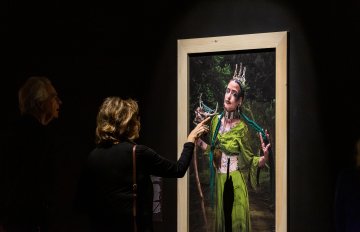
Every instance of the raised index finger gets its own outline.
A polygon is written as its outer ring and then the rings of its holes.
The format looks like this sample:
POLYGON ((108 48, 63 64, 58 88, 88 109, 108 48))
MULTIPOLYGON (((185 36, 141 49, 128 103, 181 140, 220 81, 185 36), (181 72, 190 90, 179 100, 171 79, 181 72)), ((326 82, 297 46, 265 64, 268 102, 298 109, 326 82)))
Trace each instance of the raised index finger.
POLYGON ((201 125, 202 123, 202 125, 208 122, 210 118, 211 117, 207 117, 207 118, 200 122, 201 125))

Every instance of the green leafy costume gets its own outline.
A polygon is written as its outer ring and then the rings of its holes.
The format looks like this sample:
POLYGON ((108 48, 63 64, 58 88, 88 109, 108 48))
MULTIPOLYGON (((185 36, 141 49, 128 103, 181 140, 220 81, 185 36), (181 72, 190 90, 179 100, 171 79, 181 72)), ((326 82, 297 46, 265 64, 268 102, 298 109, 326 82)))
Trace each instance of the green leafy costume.
MULTIPOLYGON (((248 170, 250 178, 251 187, 256 188, 256 173, 258 166, 260 157, 253 153, 249 144, 249 133, 247 124, 241 119, 230 131, 222 133, 218 133, 217 136, 216 146, 224 153, 228 155, 238 155, 238 170, 230 172, 234 187, 234 200, 232 212, 232 231, 235 232, 239 231, 246 232, 250 232, 251 230, 249 204, 249 200, 245 176, 240 170, 248 170)), ((227 177, 226 173, 221 173, 216 170, 215 179, 215 219, 215 231, 221 232, 225 231, 225 222, 223 210, 223 195, 224 185, 227 177)), ((219 115, 215 115, 212 119, 211 123, 210 134, 212 139, 216 130, 216 127, 219 121, 219 115)), ((209 153, 210 147, 209 145, 206 153, 209 153)))

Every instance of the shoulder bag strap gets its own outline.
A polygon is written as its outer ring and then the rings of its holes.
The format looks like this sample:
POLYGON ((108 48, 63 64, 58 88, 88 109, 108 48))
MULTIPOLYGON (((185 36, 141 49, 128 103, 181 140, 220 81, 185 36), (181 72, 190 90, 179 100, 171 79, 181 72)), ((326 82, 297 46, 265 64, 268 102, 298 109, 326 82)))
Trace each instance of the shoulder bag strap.
POLYGON ((133 145, 132 157, 133 161, 133 214, 134 226, 134 230, 135 232, 137 231, 136 216, 136 207, 137 191, 136 174, 136 145, 133 145))

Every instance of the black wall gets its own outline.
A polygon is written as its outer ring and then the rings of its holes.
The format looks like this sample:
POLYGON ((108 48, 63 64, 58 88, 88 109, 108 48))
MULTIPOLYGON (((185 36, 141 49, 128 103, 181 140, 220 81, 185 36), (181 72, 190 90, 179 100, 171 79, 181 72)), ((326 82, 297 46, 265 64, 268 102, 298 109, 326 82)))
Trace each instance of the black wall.
MULTIPOLYGON (((17 113, 17 88, 30 75, 45 75, 52 79, 64 103, 61 116, 57 123, 61 125, 77 154, 87 153, 93 147, 93 134, 97 109, 105 96, 113 95, 138 99, 141 111, 142 129, 139 141, 153 148, 171 160, 176 160, 177 133, 177 39, 283 31, 289 31, 288 124, 288 231, 333 231, 333 205, 336 177, 340 170, 351 165, 352 144, 360 128, 358 96, 359 28, 356 24, 359 19, 360 4, 354 1, 329 1, 323 4, 310 1, 287 2, 282 1, 176 1, 165 3, 151 2, 129 2, 125 5, 102 2, 28 1, 24 3, 13 1, 1 4, 5 24, 2 29, 3 64, 1 70, 1 120, 8 124, 17 113)), ((164 222, 155 225, 159 231, 176 231, 176 180, 166 179, 164 185, 164 222)), ((76 162, 72 166, 74 172, 84 155, 74 156, 68 162, 76 162)), ((73 181, 68 187, 70 193, 74 188, 73 181)))

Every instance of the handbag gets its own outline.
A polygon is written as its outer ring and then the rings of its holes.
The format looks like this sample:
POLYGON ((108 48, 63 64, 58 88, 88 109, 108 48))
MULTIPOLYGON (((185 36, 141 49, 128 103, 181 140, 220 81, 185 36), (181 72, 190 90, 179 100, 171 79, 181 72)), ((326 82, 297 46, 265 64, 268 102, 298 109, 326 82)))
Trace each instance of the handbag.
POLYGON ((136 145, 133 145, 132 157, 133 161, 133 216, 134 232, 137 232, 136 214, 137 192, 136 173, 136 145))

